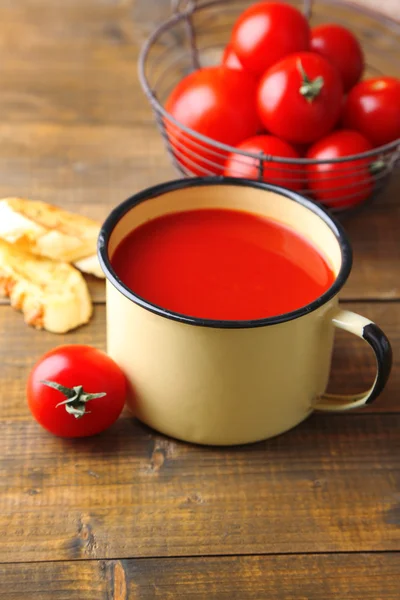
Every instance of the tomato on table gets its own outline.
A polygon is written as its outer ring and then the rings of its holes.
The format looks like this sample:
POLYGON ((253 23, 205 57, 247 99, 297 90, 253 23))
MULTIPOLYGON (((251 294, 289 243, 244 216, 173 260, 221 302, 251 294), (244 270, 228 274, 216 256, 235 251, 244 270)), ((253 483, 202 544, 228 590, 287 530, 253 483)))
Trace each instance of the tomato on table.
MULTIPOLYGON (((180 123, 193 130, 218 142, 228 145, 234 146, 249 137, 256 134, 260 129, 260 123, 256 108, 256 99, 257 85, 253 77, 245 72, 221 66, 200 69, 192 73, 180 81, 169 97, 165 105, 165 110, 180 123)), ((167 119, 165 119, 166 131, 176 159, 179 163, 195 175, 222 174, 223 168, 227 155, 206 142, 196 140, 191 134, 187 133, 167 119)))
POLYGON ((84 437, 94 435, 103 431, 116 421, 123 408, 127 392, 127 382, 124 374, 116 363, 103 352, 90 346, 78 345, 66 345, 55 348, 43 356, 32 369, 27 382, 27 393, 28 405, 34 417, 45 429, 60 437, 84 437))
POLYGON ((343 86, 337 69, 321 56, 313 53, 306 52, 291 55, 279 62, 266 72, 261 80, 258 91, 258 107, 261 120, 266 129, 275 135, 295 144, 307 144, 315 141, 328 133, 336 124, 341 114, 343 93, 343 86))
MULTIPOLYGON (((360 204, 370 196, 373 190, 373 179, 371 175, 370 168, 373 159, 367 157, 344 162, 334 163, 330 162, 318 164, 307 164, 308 184, 310 189, 316 199, 331 208, 346 208, 360 204)), ((358 132, 349 130, 338 130, 315 143, 308 151, 307 158, 315 160, 328 161, 366 152, 374 149, 369 141, 358 132)))
POLYGON ((243 66, 259 78, 269 67, 289 54, 308 50, 310 42, 310 30, 308 22, 304 15, 296 8, 287 4, 275 2, 260 2, 251 6, 240 15, 234 26, 231 38, 232 47, 243 66))
POLYGON ((313 28, 311 31, 311 49, 327 59, 337 67, 341 76, 344 88, 346 92, 358 82, 364 70, 364 58, 362 49, 360 43, 351 31, 344 27, 336 24, 325 24, 313 28))
POLYGON ((243 151, 255 154, 261 154, 273 156, 275 161, 263 161, 262 168, 262 173, 260 173, 260 160, 234 152, 230 154, 227 160, 224 171, 224 176, 237 177, 241 177, 251 179, 258 179, 297 191, 302 188, 302 179, 303 169, 299 164, 284 163, 280 162, 278 157, 285 158, 298 159, 299 155, 294 148, 284 141, 276 137, 268 135, 259 135, 246 140, 237 146, 237 150, 243 151))
POLYGON ((377 147, 391 142, 400 138, 400 80, 393 77, 381 76, 360 82, 352 89, 348 95, 344 110, 343 120, 346 127, 356 129, 366 137, 377 147))

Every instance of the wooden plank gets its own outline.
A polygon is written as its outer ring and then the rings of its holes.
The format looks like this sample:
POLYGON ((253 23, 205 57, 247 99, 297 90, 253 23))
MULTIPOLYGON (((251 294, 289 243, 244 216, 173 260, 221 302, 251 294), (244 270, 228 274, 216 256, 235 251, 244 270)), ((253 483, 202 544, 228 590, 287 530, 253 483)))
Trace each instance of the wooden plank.
POLYGON ((398 600, 400 589, 400 555, 393 553, 362 554, 287 556, 274 556, 195 558, 164 560, 160 559, 140 560, 63 562, 53 563, 0 565, 1 586, 0 600, 24 600, 33 596, 37 600, 97 600, 104 597, 108 600, 151 600, 155 599, 194 600, 259 600, 264 597, 279 600, 337 600, 342 597, 348 600, 398 600))
MULTIPOLYGON (((150 108, 136 75, 138 56, 138 46, 134 43, 117 45, 108 39, 101 45, 97 44, 89 37, 90 42, 83 46, 75 41, 67 46, 55 43, 50 47, 30 47, 24 52, 4 49, 3 68, 0 77, 2 88, 0 106, 7 116, 7 123, 18 125, 22 123, 97 124, 122 125, 154 125, 150 108)), ((103 29, 109 28, 115 32, 122 31, 111 22, 104 20, 103 29)))
MULTIPOLYGON (((72 0, 62 5, 55 0, 21 0, 17 3, 11 3, 7 1, 0 3, 0 16, 3 23, 6 19, 9 27, 5 28, 1 43, 9 50, 11 45, 18 51, 29 51, 29 48, 39 48, 68 47, 73 53, 73 47, 80 46, 87 47, 107 39, 107 32, 104 28, 104 24, 130 19, 130 5, 127 1, 103 0, 99 1, 91 0, 78 1, 72 0), (47 35, 41 35, 41 31, 45 30, 47 35), (17 34, 21 37, 13 37, 17 34)), ((109 35, 108 40, 110 45, 116 42, 115 37, 109 35)))
POLYGON ((385 188, 380 196, 375 200, 375 205, 380 204, 378 205, 384 206, 388 204, 392 204, 399 205, 400 193, 400 170, 398 166, 394 170, 389 183, 385 188))
POLYGON ((377 204, 352 217, 343 218, 342 222, 348 234, 353 248, 354 258, 354 265, 350 278, 341 295, 344 300, 371 299, 380 299, 391 300, 400 298, 400 282, 394 274, 398 271, 398 267, 400 263, 400 245, 398 239, 398 232, 400 225, 400 206, 396 205, 388 206, 381 206, 377 204))
POLYGON ((393 551, 400 550, 399 478, 400 474, 400 415, 340 415, 316 415, 291 432, 269 441, 242 448, 204 448, 178 442, 156 434, 132 419, 124 417, 102 436, 78 441, 60 440, 44 432, 31 420, 0 421, 0 532, 0 562, 23 562, 57 560, 215 555, 393 551))
MULTIPOLYGON (((14 311, 7 306, 1 306, 0 311, 0 340, 12 340, 12 344, 0 343, 0 419, 24 419, 28 417, 28 411, 23 398, 24 382, 29 370, 40 355, 57 345, 68 343, 87 343, 105 349, 105 306, 95 306, 94 318, 89 325, 70 333, 61 336, 31 329, 24 324, 21 314, 14 311)), ((375 366, 374 357, 365 344, 355 336, 338 331, 335 349, 330 390, 337 393, 353 393, 365 390, 372 384, 375 374, 375 366)), ((399 412, 400 408, 398 400, 400 393, 400 312, 398 303, 351 303, 342 305, 374 320, 386 331, 392 342, 394 353, 394 365, 392 375, 387 387, 378 400, 366 410, 373 412, 399 412)))
POLYGON ((174 174, 159 137, 153 126, 130 127, 69 125, 2 125, 2 144, 0 148, 0 169, 2 173, 0 196, 18 195, 45 200, 72 209, 79 210, 101 220, 106 216, 109 210, 135 192, 145 187, 172 178, 174 174))
POLYGON ((94 304, 103 304, 105 301, 105 280, 101 279, 91 276, 85 275, 85 279, 86 279, 91 296, 92 300, 94 304))

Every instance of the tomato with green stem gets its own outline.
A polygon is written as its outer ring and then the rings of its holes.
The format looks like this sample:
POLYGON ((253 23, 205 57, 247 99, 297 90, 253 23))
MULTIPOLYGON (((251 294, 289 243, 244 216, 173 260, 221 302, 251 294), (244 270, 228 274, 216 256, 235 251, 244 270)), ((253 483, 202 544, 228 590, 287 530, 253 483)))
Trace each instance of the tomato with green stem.
POLYGON ((258 94, 258 111, 263 124, 267 131, 293 144, 306 144, 313 143, 333 129, 341 114, 343 93, 343 87, 338 70, 325 59, 317 54, 305 52, 291 55, 279 62, 266 72, 259 85, 258 94))
POLYGON ((124 374, 117 364, 103 352, 90 346, 78 345, 66 345, 55 348, 41 357, 30 373, 27 384, 27 393, 28 405, 32 414, 39 424, 52 433, 61 437, 86 437, 102 432, 114 423, 122 411, 127 393, 127 382, 124 374))

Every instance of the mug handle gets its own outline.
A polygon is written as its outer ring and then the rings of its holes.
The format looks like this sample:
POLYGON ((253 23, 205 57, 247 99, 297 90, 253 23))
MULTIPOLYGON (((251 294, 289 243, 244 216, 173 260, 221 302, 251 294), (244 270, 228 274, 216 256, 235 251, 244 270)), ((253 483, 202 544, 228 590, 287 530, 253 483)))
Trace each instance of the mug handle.
POLYGON ((350 410, 370 404, 377 398, 387 383, 390 373, 392 365, 392 351, 390 343, 388 339, 381 329, 373 322, 351 311, 339 309, 332 319, 334 326, 356 335, 367 342, 372 348, 375 354, 377 366, 377 373, 373 385, 367 392, 358 394, 350 395, 323 394, 315 406, 315 410, 334 412, 350 410))

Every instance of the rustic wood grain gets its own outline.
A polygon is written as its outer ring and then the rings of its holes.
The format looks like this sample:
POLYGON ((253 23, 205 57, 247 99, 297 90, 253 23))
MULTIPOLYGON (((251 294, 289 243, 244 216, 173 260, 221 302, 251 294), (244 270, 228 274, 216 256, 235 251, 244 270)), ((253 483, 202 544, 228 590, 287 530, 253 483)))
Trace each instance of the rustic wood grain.
MULTIPOLYGON (((210 449, 179 443, 152 432, 126 414, 101 437, 72 442, 55 438, 40 429, 28 414, 24 394, 26 375, 39 355, 60 343, 86 343, 105 348, 104 282, 87 279, 97 307, 91 324, 63 337, 27 329, 20 316, 3 303, 0 314, 0 532, 0 595, 6 600, 34 597, 38 600, 127 600, 161 598, 324 600, 336 599, 397 600, 400 593, 400 438, 398 397, 400 392, 399 281, 400 178, 398 173, 387 190, 369 209, 343 220, 355 250, 354 272, 341 297, 351 302, 344 305, 375 320, 386 330, 394 345, 395 369, 383 397, 362 414, 316 415, 285 436, 246 448, 210 449), (288 553, 304 553, 296 556, 274 556, 288 553)), ((134 23, 131 0, 0 0, 0 114, 0 196, 18 195, 45 200, 102 220, 117 203, 144 187, 175 177, 136 75, 140 23, 134 23)), ((360 341, 345 334, 338 334, 330 388, 342 394, 367 387, 373 379, 374 360, 360 341)), ((353 17, 347 8, 336 9, 334 17, 359 31, 370 63, 385 73, 398 74, 396 62, 399 33, 388 36, 386 28, 368 16, 353 17)), ((315 20, 324 20, 332 13, 319 2, 315 20)))
POLYGON ((174 175, 160 139, 153 125, 130 127, 77 125, 41 124, 22 124, 18 125, 3 125, 1 129, 3 142, 0 146, 0 165, 3 175, 0 188, 0 196, 20 195, 52 202, 70 209, 88 213, 94 218, 103 219, 111 208, 142 188, 170 178, 174 175))
POLYGON ((44 432, 31 420, 1 420, 0 425, 0 452, 2 467, 0 473, 0 530, 8 533, 0 540, 0 562, 119 558, 286 553, 400 551, 400 415, 325 415, 319 414, 283 436, 248 447, 223 449, 197 447, 175 441, 156 434, 133 419, 125 417, 99 437, 77 441, 60 440, 44 432))
POLYGON ((347 600, 398 600, 400 589, 400 555, 395 553, 378 554, 340 555, 275 556, 196 558, 173 560, 152 559, 148 560, 96 561, 67 562, 20 565, 0 565, 0 600, 24 600, 31 595, 37 600, 133 600, 188 600, 259 600, 269 598, 276 600, 337 600, 343 598, 347 600))
POLYGON ((400 223, 400 207, 394 206, 390 208, 377 206, 346 219, 342 218, 342 222, 348 234, 353 248, 354 258, 353 269, 348 282, 340 295, 344 300, 366 299, 373 299, 391 300, 400 298, 400 281, 396 274, 400 263, 400 243, 398 234, 400 223))

